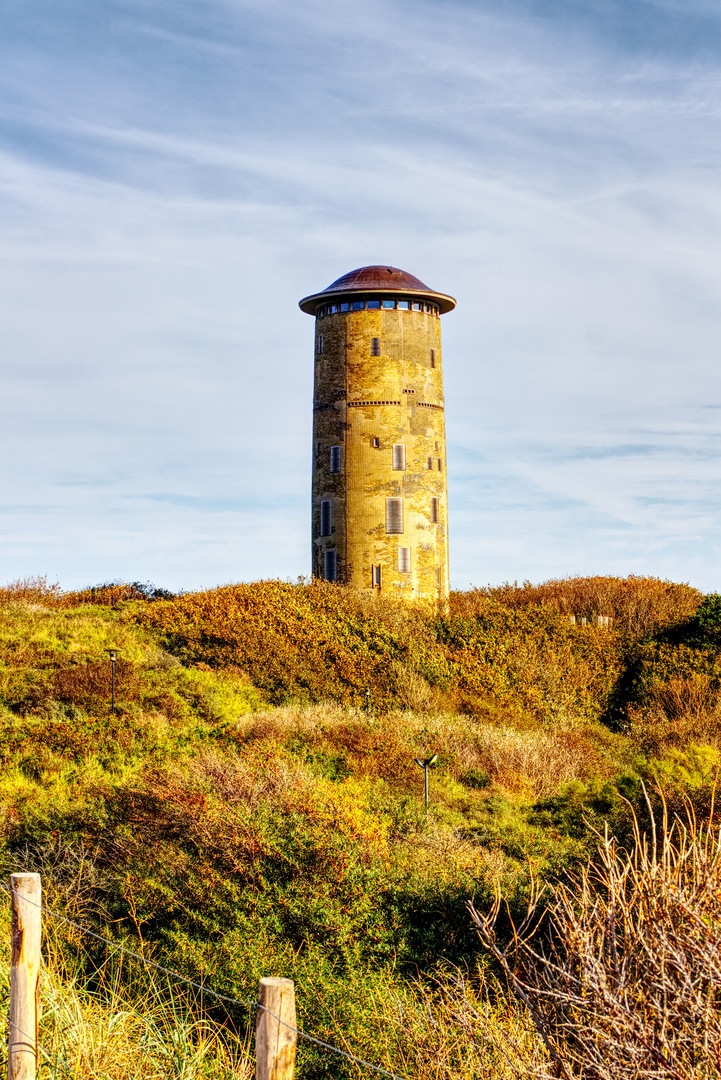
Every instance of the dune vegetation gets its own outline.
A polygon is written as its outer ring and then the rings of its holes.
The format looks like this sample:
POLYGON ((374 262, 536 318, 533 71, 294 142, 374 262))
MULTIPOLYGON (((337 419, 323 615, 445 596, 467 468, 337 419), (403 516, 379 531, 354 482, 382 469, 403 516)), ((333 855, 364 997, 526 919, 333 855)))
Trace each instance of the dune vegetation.
MULTIPOLYGON (((267 581, 175 596, 148 586, 115 583, 68 594, 38 578, 0 589, 0 854, 4 870, 39 870, 49 909, 234 1000, 252 1002, 263 974, 295 979, 300 1026, 318 1038, 407 1078, 672 1076, 692 1079, 721 1076, 721 1038, 710 1023, 721 985, 707 963, 721 929, 721 862, 714 839, 719 813, 714 788, 721 744, 721 600, 682 584, 633 577, 573 579, 456 592, 446 614, 320 583, 267 581), (687 980, 699 989, 696 1018, 663 1010, 641 990, 644 970, 656 972, 653 995, 673 1003, 683 990, 660 956, 673 939, 683 954, 687 980), (619 972, 606 966, 610 894, 617 896, 619 972), (633 934, 660 888, 663 935, 633 934), (413 759, 438 754, 425 813, 422 772, 413 759), (530 916, 541 950, 511 932, 530 916), (117 649, 115 714, 110 711, 110 649, 117 649), (552 968, 566 997, 549 1006, 552 968), (701 1015, 709 1035, 702 1051, 693 1050, 701 1015)), ((252 1007, 221 1003, 49 915, 41 1043, 85 1077, 252 1077, 252 1007)), ((313 1044, 300 1042, 299 1078, 369 1076, 368 1071, 313 1044)), ((0 991, 7 997, 8 932, 0 938, 0 991)), ((48 1057, 47 1074, 63 1067, 48 1057)))

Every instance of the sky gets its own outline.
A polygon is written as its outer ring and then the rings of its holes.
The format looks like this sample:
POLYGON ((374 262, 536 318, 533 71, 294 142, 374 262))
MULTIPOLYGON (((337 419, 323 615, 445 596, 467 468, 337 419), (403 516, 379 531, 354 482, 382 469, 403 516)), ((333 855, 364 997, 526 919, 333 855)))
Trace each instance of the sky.
POLYGON ((314 326, 296 303, 357 266, 387 263, 404 269, 459 303, 442 321, 448 458, 451 583, 454 588, 582 574, 650 574, 721 592, 721 389, 718 375, 721 338, 721 7, 716 0, 304 0, 5 0, 0 11, 0 581, 42 574, 68 589, 116 579, 150 581, 175 591, 271 577, 293 580, 310 572, 310 481, 314 326))

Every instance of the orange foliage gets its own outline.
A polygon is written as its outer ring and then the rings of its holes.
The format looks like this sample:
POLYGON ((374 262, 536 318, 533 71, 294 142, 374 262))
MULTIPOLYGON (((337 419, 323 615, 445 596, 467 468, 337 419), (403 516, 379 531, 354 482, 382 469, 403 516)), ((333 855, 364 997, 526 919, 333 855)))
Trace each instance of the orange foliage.
POLYGON ((656 578, 631 575, 626 578, 602 576, 553 579, 537 585, 527 581, 521 585, 508 583, 495 587, 476 588, 451 594, 451 612, 461 616, 470 617, 484 613, 494 601, 510 608, 523 608, 540 605, 552 610, 592 619, 597 615, 610 616, 636 636, 645 636, 664 626, 690 618, 703 599, 703 593, 689 585, 656 578))

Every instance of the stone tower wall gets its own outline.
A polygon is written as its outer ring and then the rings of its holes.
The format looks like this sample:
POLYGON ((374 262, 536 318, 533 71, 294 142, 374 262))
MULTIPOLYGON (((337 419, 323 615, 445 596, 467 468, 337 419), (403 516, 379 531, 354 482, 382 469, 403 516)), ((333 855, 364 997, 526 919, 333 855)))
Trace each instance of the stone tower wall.
POLYGON ((440 319, 435 306, 422 303, 423 311, 383 309, 337 312, 316 317, 313 458, 313 575, 325 577, 325 550, 336 551, 338 580, 364 590, 379 588, 395 597, 448 601, 448 537, 446 459, 440 319), (402 533, 387 532, 387 499, 402 499, 402 533), (331 503, 330 535, 321 536, 321 503, 331 503), (331 447, 340 447, 340 472, 331 472, 331 447), (404 448, 405 468, 394 468, 394 446, 404 448))

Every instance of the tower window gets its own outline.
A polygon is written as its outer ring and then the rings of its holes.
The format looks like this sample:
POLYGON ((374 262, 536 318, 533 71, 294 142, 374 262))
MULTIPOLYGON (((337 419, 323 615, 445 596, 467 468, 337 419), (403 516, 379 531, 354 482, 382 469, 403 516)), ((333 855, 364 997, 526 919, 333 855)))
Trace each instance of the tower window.
POLYGON ((431 499, 431 523, 439 523, 439 500, 436 496, 431 499))
POLYGON ((430 364, 431 368, 435 368, 436 364, 435 355, 435 350, 431 348, 430 353, 430 364))
POLYGON ((371 340, 370 356, 381 356, 380 338, 374 336, 371 340))
POLYGON ((366 305, 367 309, 371 309, 375 310, 380 308, 380 300, 368 300, 366 305))
POLYGON ((338 305, 338 310, 341 312, 346 312, 350 310, 350 304, 348 303, 340 303, 342 304, 338 305))
POLYGON ((410 310, 410 301, 398 301, 398 308, 402 310, 410 310))
POLYGON ((365 305, 363 301, 357 301, 352 303, 352 310, 355 311, 364 309, 365 305))
POLYGON ((320 354, 324 353, 324 335, 319 333, 317 341, 317 353, 320 354))
POLYGON ((439 588, 442 584, 442 572, 440 567, 436 567, 436 574, 437 584, 439 588))
POLYGON ((382 303, 382 307, 385 309, 395 309, 396 304, 396 300, 384 300, 382 303))
POLYGON ((422 312, 423 310, 423 304, 418 302, 413 302, 412 307, 413 310, 422 312))
POLYGON ((431 456, 427 457, 427 470, 432 470, 433 468, 433 459, 431 456))
POLYGON ((330 536, 332 529, 332 504, 330 500, 321 500, 320 517, 320 536, 330 536))
POLYGON ((393 469, 397 471, 404 471, 406 468, 406 449, 404 444, 393 444, 393 469))
POLYGON ((400 573, 410 573, 411 567, 411 555, 410 548, 404 547, 400 547, 398 550, 398 569, 400 573))
POLYGON ((381 585, 381 565, 374 565, 372 569, 372 582, 373 586, 380 589, 381 585))
POLYGON ((327 582, 337 582, 337 553, 335 549, 327 549, 324 553, 324 577, 327 582))
POLYGON ((339 473, 341 470, 341 446, 330 446, 330 473, 339 473))
POLYGON ((379 448, 380 446, 380 441, 378 437, 373 437, 371 440, 371 445, 375 448, 379 448))
POLYGON ((441 470, 442 472, 442 461, 439 457, 437 463, 439 473, 441 470))
POLYGON ((386 498, 386 534, 403 534, 403 500, 400 498, 386 498))

